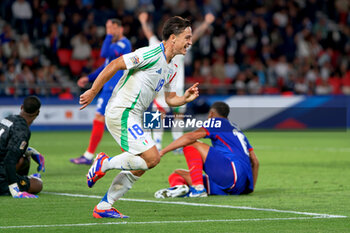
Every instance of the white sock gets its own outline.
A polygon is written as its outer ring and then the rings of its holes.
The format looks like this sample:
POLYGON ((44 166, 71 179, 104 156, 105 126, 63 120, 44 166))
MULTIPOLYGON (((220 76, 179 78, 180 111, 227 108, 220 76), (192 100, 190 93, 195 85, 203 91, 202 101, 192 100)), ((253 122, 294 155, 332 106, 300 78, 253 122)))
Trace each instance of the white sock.
MULTIPOLYGON (((174 141, 181 137, 183 135, 183 131, 181 130, 184 130, 178 127, 172 127, 172 136, 174 141)), ((175 120, 176 122, 176 119, 175 120)))
POLYGON ((87 151, 86 150, 83 156, 87 159, 91 160, 96 156, 94 154, 87 151))
POLYGON ((123 153, 110 158, 104 161, 102 165, 102 172, 106 172, 106 171, 111 169, 128 170, 148 170, 148 167, 144 159, 137 155, 134 155, 128 152, 123 152, 123 153))
POLYGON ((157 131, 153 131, 153 138, 155 142, 157 149, 160 150, 162 149, 162 142, 163 132, 164 132, 163 128, 159 129, 155 130, 157 131))
POLYGON ((138 177, 134 175, 129 171, 121 171, 115 178, 112 183, 109 189, 103 198, 97 206, 97 209, 102 210, 110 209, 114 203, 116 201, 121 197, 129 190, 131 189, 133 185, 140 177, 138 177))

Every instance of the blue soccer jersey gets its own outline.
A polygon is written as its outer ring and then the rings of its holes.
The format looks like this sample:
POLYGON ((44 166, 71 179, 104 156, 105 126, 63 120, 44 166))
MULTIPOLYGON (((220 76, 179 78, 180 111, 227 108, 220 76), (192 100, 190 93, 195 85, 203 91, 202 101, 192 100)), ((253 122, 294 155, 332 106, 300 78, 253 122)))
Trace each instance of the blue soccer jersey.
MULTIPOLYGON (((103 43, 101 50, 101 57, 106 58, 105 63, 97 69, 92 73, 88 75, 89 81, 92 82, 96 79, 100 72, 113 60, 125 54, 127 54, 131 52, 131 45, 130 41, 126 38, 124 37, 118 41, 114 43, 112 42, 113 36, 111 35, 107 35, 103 43)), ((103 87, 102 91, 108 91, 112 92, 119 80, 122 76, 124 71, 122 70, 116 73, 103 87)))
MULTIPOLYGON (((128 39, 124 37, 118 41, 114 43, 112 42, 113 36, 111 35, 107 35, 103 43, 101 50, 101 57, 106 58, 105 63, 94 71, 94 72, 88 75, 89 81, 92 82, 96 79, 102 70, 113 60, 123 55, 131 52, 131 44, 128 39)), ((104 85, 97 102, 97 109, 96 111, 103 115, 105 114, 105 109, 115 87, 124 73, 124 71, 120 70, 104 85)))
POLYGON ((205 171, 213 181, 212 185, 212 194, 223 195, 223 193, 235 194, 248 193, 253 191, 253 177, 249 155, 249 151, 253 150, 253 149, 248 140, 238 127, 233 124, 225 118, 216 118, 213 120, 221 122, 221 126, 216 129, 217 124, 207 127, 203 127, 207 134, 206 138, 210 138, 212 143, 212 148, 209 152, 204 167, 205 171), (213 191, 214 189, 223 191, 221 192, 213 191))
POLYGON ((212 143, 213 147, 229 156, 238 155, 244 157, 241 159, 249 162, 249 151, 253 149, 248 140, 242 132, 233 124, 225 118, 214 118, 215 122, 220 121, 222 126, 218 128, 214 127, 219 124, 215 124, 209 125, 212 127, 203 127, 207 133, 206 138, 210 138, 212 143))

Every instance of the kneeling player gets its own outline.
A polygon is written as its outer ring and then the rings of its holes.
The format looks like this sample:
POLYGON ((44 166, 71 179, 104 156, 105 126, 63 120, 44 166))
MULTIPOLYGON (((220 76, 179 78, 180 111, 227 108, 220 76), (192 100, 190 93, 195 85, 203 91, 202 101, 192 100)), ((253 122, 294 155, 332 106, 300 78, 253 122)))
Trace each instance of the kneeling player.
POLYGON ((216 102, 211 107, 208 118, 212 118, 216 122, 208 127, 203 127, 192 132, 187 133, 160 151, 161 156, 172 150, 183 147, 184 154, 188 165, 189 171, 179 169, 174 171, 169 177, 169 181, 171 188, 159 190, 155 194, 155 198, 176 197, 184 196, 195 197, 201 197, 209 195, 238 195, 253 192, 258 174, 259 162, 248 140, 240 130, 227 119, 229 113, 229 109, 228 105, 222 102, 216 102), (201 138, 210 138, 212 142, 212 147, 204 143, 196 141, 201 138), (203 169, 206 175, 202 175, 203 169))
POLYGON ((40 178, 40 174, 35 174, 28 176, 30 160, 30 156, 39 164, 38 171, 44 171, 44 159, 42 155, 31 147, 27 149, 30 136, 30 132, 29 127, 34 120, 39 114, 39 110, 41 105, 40 100, 34 96, 28 96, 24 101, 19 115, 12 115, 5 118, 0 121, 0 195, 7 195, 11 194, 14 198, 38 198, 34 194, 39 193, 42 189, 42 182, 40 178))

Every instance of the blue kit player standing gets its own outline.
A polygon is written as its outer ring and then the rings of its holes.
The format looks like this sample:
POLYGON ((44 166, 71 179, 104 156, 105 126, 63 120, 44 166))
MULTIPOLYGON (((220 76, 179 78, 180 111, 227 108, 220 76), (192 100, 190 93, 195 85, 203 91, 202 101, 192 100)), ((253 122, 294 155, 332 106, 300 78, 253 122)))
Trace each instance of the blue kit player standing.
MULTIPOLYGON (((131 52, 131 44, 129 40, 123 35, 123 29, 121 21, 117 19, 109 19, 106 24, 106 31, 107 35, 103 43, 101 51, 101 57, 106 58, 105 63, 97 69, 92 73, 87 76, 81 77, 78 81, 78 86, 84 88, 88 82, 93 82, 104 68, 113 60, 123 55, 131 52)), ((93 126, 88 148, 82 156, 74 159, 69 160, 73 163, 78 164, 86 164, 91 165, 95 156, 94 154, 99 143, 103 136, 105 124, 105 110, 108 102, 112 94, 114 88, 117 84, 119 80, 122 76, 124 72, 121 70, 116 73, 112 79, 111 79, 104 85, 102 90, 97 101, 97 111, 93 122, 93 126)))
POLYGON ((180 169, 174 171, 169 177, 169 181, 171 188, 159 190, 155 194, 155 198, 176 197, 180 196, 199 197, 204 197, 208 195, 236 195, 249 193, 253 192, 258 175, 259 162, 248 140, 242 132, 233 124, 227 119, 229 112, 229 108, 227 104, 223 102, 216 102, 212 106, 209 112, 208 120, 210 123, 192 132, 187 133, 160 151, 161 156, 172 150, 183 147, 184 153, 189 171, 180 169), (201 138, 211 138, 212 146, 196 141, 201 138), (202 175, 203 169, 206 174, 202 175))

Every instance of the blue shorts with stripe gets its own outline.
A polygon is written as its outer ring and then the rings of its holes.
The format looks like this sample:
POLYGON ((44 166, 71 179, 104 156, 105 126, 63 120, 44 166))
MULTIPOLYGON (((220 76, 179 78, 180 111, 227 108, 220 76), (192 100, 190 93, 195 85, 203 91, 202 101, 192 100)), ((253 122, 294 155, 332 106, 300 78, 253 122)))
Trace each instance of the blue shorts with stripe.
POLYGON ((250 182, 248 173, 251 172, 251 169, 246 167, 246 165, 238 160, 231 159, 223 153, 217 150, 213 147, 210 147, 206 160, 204 164, 203 168, 206 174, 203 177, 204 184, 207 190, 208 194, 213 195, 236 195, 253 191, 248 189, 250 182))
POLYGON ((112 91, 108 91, 102 90, 97 101, 97 107, 96 112, 97 112, 104 116, 105 114, 105 110, 108 102, 112 94, 112 91))

